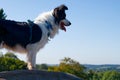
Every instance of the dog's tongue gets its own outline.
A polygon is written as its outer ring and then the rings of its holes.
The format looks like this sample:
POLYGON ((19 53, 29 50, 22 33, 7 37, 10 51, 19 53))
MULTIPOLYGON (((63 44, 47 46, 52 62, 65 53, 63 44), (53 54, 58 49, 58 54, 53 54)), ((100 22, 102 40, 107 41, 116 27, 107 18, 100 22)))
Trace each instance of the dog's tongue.
POLYGON ((66 32, 65 24, 62 22, 61 23, 61 29, 65 31, 66 32))

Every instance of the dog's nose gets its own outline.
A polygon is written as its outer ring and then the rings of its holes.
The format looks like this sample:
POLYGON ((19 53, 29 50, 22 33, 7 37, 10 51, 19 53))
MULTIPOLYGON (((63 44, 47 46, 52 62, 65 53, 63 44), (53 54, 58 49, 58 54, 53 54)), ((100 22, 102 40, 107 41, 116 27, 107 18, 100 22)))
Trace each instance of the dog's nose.
POLYGON ((71 25, 71 22, 69 22, 69 25, 71 25))

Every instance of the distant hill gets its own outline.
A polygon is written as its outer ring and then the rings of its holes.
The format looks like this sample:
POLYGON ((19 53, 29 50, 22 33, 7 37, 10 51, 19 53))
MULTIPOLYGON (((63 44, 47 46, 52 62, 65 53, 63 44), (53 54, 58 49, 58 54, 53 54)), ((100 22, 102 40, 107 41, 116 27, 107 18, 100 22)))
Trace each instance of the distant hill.
MULTIPOLYGON (((85 66, 87 71, 89 70, 98 71, 103 71, 112 70, 110 71, 114 70, 120 72, 120 65, 118 64, 107 64, 99 65, 87 64, 83 64, 81 65, 85 66)), ((44 64, 47 66, 58 66, 60 64, 44 64)), ((38 69, 40 68, 41 70, 41 65, 44 65, 42 64, 38 64, 39 68, 38 69)))
POLYGON ((97 65, 87 64, 83 64, 87 69, 88 70, 101 71, 114 70, 120 72, 120 65, 109 64, 97 65))

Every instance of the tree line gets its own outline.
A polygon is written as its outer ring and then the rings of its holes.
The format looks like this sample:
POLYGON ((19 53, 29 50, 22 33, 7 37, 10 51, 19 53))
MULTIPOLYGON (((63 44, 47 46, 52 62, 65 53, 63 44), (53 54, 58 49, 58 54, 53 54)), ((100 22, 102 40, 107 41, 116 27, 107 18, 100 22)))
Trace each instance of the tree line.
POLYGON ((63 72, 72 74, 77 76, 78 77, 82 78, 84 80, 120 80, 120 72, 114 71, 115 70, 110 71, 112 70, 102 71, 98 71, 88 70, 86 71, 87 68, 86 67, 82 65, 78 62, 70 58, 68 58, 64 57, 66 58, 62 59, 58 65, 50 66, 46 64, 37 65, 39 66, 37 68, 41 70, 45 69, 44 70, 59 72, 63 72))
MULTIPOLYGON (((65 59, 61 59, 60 63, 56 65, 39 64, 37 64, 37 69, 39 70, 43 70, 57 72, 62 72, 72 74, 83 79, 84 80, 120 80, 120 72, 114 71, 115 70, 111 71, 110 70, 106 71, 98 71, 100 72, 91 70, 86 71, 87 68, 81 64, 79 62, 67 57, 63 58, 65 59)), ((14 54, 10 52, 7 52, 7 53, 3 55, 4 54, 0 53, 0 71, 7 71, 16 70, 20 70, 27 69, 27 64, 23 61, 19 60, 19 58, 14 54)))

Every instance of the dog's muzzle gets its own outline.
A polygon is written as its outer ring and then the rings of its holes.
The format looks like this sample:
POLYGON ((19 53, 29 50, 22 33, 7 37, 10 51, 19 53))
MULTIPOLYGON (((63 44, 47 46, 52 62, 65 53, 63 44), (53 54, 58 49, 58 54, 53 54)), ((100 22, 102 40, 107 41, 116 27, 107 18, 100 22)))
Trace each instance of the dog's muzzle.
POLYGON ((70 26, 71 24, 71 22, 69 20, 65 19, 60 22, 60 27, 62 31, 63 29, 66 33, 66 27, 64 26, 70 26))

